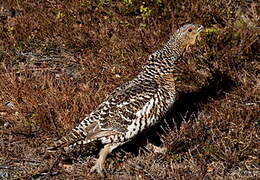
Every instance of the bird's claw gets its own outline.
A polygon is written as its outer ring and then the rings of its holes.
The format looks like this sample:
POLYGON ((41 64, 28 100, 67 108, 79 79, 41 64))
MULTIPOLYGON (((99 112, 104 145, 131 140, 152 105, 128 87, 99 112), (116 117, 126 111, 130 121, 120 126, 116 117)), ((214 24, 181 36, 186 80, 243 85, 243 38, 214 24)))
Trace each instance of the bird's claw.
POLYGON ((165 147, 161 147, 154 145, 150 143, 148 144, 147 144, 146 148, 147 148, 155 153, 165 153, 169 150, 165 147))
POLYGON ((96 162, 94 166, 93 165, 90 171, 90 173, 92 173, 97 172, 100 176, 104 177, 103 168, 101 164, 97 162, 96 162))

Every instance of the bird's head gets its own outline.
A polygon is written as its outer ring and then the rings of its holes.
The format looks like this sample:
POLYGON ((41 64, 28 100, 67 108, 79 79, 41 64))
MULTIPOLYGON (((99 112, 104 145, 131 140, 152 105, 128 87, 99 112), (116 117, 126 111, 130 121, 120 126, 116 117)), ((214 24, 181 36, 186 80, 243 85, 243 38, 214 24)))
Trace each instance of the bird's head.
POLYGON ((185 50, 188 46, 195 44, 197 38, 200 33, 204 28, 202 25, 194 24, 186 24, 181 27, 174 33, 173 38, 173 43, 175 43, 179 46, 177 47, 185 50))

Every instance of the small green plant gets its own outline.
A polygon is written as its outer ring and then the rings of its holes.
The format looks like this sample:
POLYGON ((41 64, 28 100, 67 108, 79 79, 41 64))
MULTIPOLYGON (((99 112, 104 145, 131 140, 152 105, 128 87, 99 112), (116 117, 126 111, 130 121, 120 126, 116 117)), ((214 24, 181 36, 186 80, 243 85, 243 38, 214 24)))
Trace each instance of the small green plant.
POLYGON ((59 9, 56 13, 56 14, 55 18, 58 19, 60 19, 64 17, 66 15, 60 10, 59 9))
POLYGON ((8 30, 9 33, 12 33, 14 31, 14 27, 8 26, 7 30, 8 30))
POLYGON ((140 23, 139 26, 141 29, 146 28, 147 25, 144 23, 140 23))
POLYGON ((218 32, 218 29, 214 28, 208 28, 203 31, 206 33, 214 33, 218 32))
POLYGON ((133 4, 133 1, 131 0, 123 0, 124 3, 129 6, 133 4))
POLYGON ((162 0, 155 0, 156 5, 157 4, 161 4, 162 2, 162 0))
POLYGON ((140 12, 143 19, 145 19, 150 16, 152 11, 150 10, 152 9, 148 9, 150 8, 143 6, 145 5, 141 5, 140 8, 140 12))

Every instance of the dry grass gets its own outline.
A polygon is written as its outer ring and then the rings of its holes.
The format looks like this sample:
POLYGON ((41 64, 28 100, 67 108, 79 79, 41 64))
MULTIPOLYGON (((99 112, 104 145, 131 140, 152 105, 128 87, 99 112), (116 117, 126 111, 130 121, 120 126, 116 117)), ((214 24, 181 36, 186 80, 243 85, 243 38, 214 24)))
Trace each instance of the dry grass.
POLYGON ((260 176, 259 165, 259 96, 260 89, 259 72, 259 11, 256 3, 249 1, 230 2, 225 0, 205 2, 201 0, 191 3, 187 1, 143 1, 108 1, 36 1, 30 0, 21 2, 8 0, 0 4, 0 173, 0 177, 32 179, 36 178, 65 179, 97 179, 96 174, 88 174, 97 150, 87 155, 86 151, 60 157, 45 152, 48 143, 70 129, 97 106, 115 87, 135 76, 143 65, 148 55, 157 49, 168 39, 170 34, 182 24, 189 22, 202 24, 208 28, 202 36, 202 40, 192 47, 190 52, 185 53, 184 60, 178 64, 178 79, 177 88, 181 96, 167 117, 167 123, 163 122, 145 134, 146 139, 138 137, 132 142, 110 156, 107 161, 107 178, 112 179, 211 179, 221 178, 238 179, 253 178, 260 176), (168 147, 168 152, 161 154, 145 150, 140 152, 147 140, 168 147), (148 7, 148 11, 139 12, 141 6, 148 7))

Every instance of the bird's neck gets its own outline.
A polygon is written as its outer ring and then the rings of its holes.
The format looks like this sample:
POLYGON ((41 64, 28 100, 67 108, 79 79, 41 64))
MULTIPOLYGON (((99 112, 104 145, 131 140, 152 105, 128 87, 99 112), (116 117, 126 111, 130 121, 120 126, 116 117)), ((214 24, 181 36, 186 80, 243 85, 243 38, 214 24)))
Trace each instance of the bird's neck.
POLYGON ((146 64, 144 66, 142 72, 138 76, 142 79, 146 79, 146 78, 150 79, 159 78, 165 75, 174 73, 175 69, 175 65, 182 55, 184 51, 182 47, 177 43, 173 40, 169 40, 165 45, 164 47, 150 55, 148 60, 146 64))
POLYGON ((183 53, 185 49, 183 46, 183 45, 179 39, 177 38, 171 38, 163 47, 155 52, 149 56, 148 63, 153 62, 155 60, 161 60, 170 58, 171 59, 178 59, 183 53))

